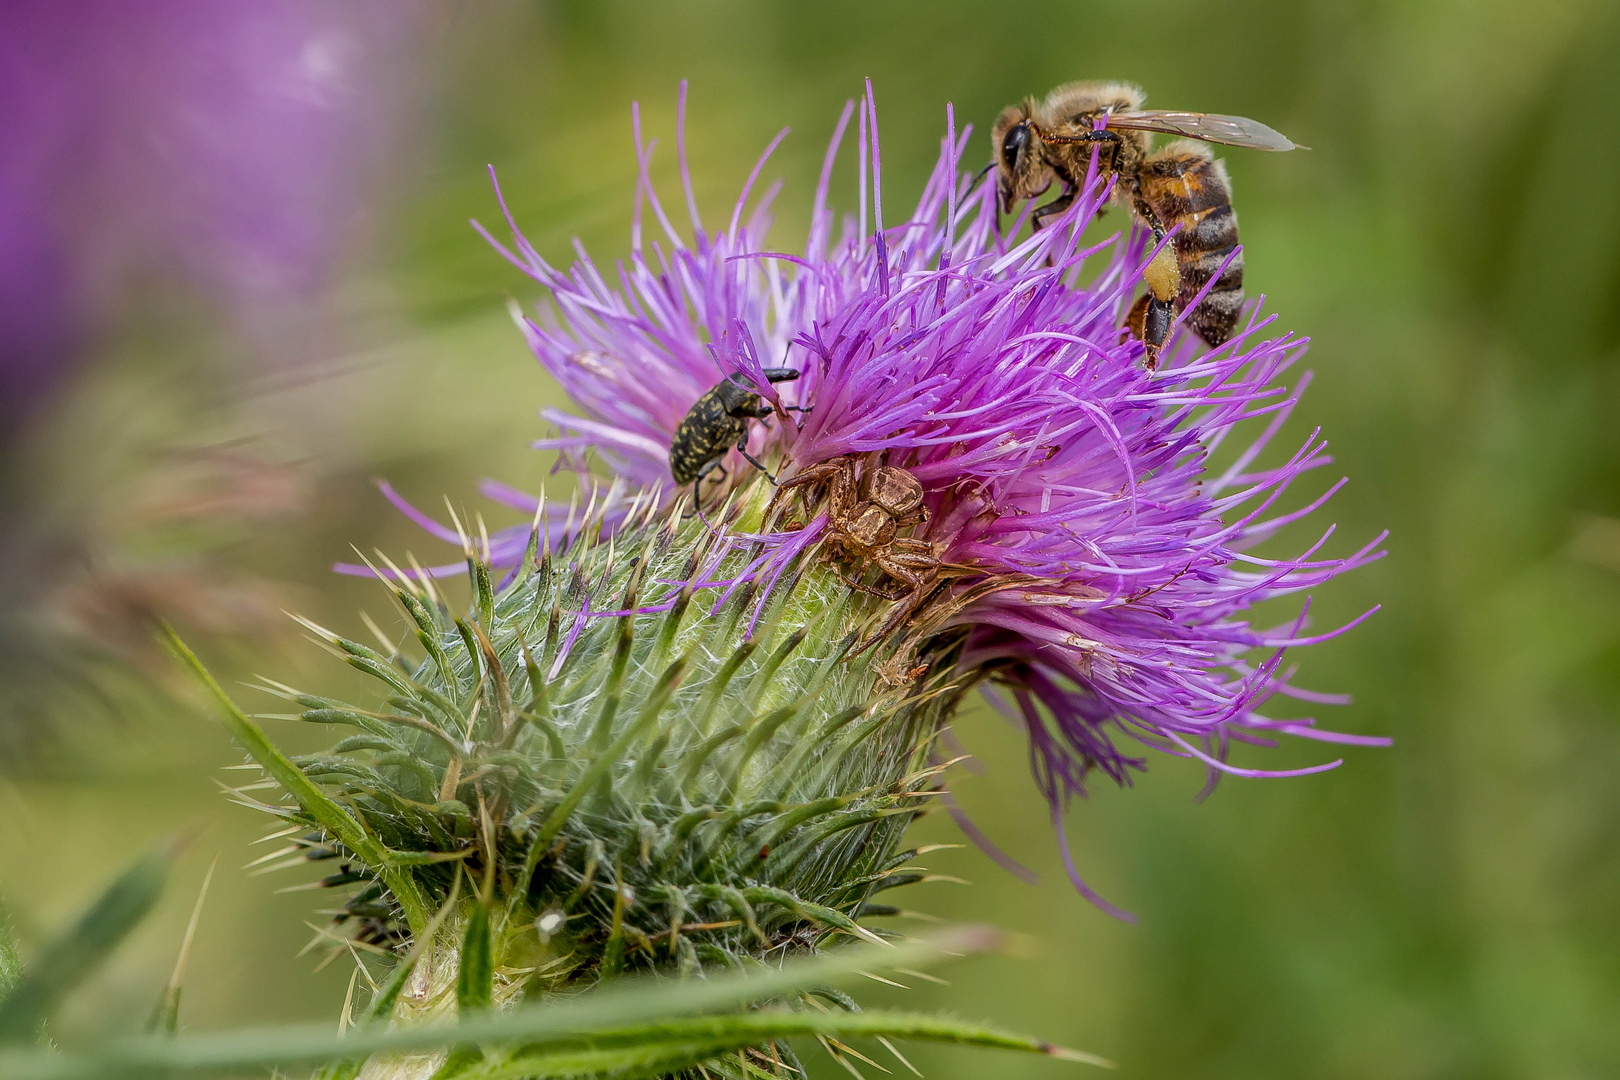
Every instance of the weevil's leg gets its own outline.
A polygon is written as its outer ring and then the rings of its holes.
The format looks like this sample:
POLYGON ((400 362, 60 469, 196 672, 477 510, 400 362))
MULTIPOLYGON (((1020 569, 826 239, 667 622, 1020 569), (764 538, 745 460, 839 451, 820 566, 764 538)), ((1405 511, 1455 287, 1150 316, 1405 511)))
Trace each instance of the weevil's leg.
POLYGON ((717 457, 706 465, 700 472, 698 479, 694 485, 694 492, 696 496, 697 484, 706 476, 713 475, 713 483, 719 485, 729 478, 729 472, 722 463, 723 458, 717 457))
POLYGON ((774 487, 777 483, 776 477, 768 471, 762 463, 749 454, 746 448, 747 442, 747 434, 745 433, 742 440, 737 444, 736 448, 746 460, 762 473, 774 487))
POLYGON ((718 472, 719 476, 715 478, 716 482, 723 481, 728 474, 718 458, 705 464, 699 471, 693 482, 693 508, 695 513, 701 514, 701 485, 704 479, 712 473, 718 472))

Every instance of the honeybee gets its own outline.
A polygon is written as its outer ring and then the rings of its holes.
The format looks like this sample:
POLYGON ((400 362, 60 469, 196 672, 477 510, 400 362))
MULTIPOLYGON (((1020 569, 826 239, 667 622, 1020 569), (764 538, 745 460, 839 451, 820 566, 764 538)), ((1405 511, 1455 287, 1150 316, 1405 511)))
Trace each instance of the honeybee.
POLYGON ((1295 143, 1267 126, 1243 117, 1140 109, 1146 97, 1139 88, 1125 83, 1079 82, 1059 86, 1038 103, 1031 97, 1002 111, 991 131, 1001 211, 1009 214, 1017 203, 1042 194, 1057 180, 1063 187, 1062 195, 1032 212, 1032 225, 1037 229, 1070 205, 1083 184, 1095 149, 1100 170, 1111 171, 1117 177, 1111 199, 1129 208, 1151 231, 1156 246, 1176 224, 1182 229, 1143 270, 1148 292, 1132 306, 1126 322, 1131 332, 1144 342, 1148 369, 1154 368, 1175 314, 1182 311, 1215 275, 1220 274, 1202 302, 1185 317, 1188 325, 1212 348, 1228 340, 1243 302, 1243 260, 1238 245, 1237 223, 1225 168, 1202 143, 1217 143, 1273 151, 1295 150, 1295 143), (1184 137, 1154 153, 1150 147, 1155 131, 1184 137))

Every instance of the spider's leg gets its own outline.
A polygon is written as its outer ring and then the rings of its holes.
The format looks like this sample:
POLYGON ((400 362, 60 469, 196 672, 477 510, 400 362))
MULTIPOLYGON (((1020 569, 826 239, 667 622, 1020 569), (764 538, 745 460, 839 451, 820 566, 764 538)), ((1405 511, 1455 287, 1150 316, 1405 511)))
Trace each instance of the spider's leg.
POLYGON ((923 581, 899 602, 882 625, 852 651, 851 656, 858 655, 879 642, 899 627, 914 614, 927 594, 929 582, 923 581))
POLYGON ((858 580, 847 575, 842 570, 835 567, 834 571, 840 579, 855 590, 890 601, 898 600, 900 597, 880 590, 874 587, 866 585, 858 580))

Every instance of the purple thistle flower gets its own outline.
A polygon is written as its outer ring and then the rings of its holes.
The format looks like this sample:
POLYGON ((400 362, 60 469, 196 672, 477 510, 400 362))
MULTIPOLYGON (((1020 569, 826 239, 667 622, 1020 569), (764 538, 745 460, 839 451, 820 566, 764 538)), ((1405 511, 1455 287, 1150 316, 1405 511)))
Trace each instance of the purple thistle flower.
MULTIPOLYGON (((571 394, 579 413, 546 412, 562 432, 539 442, 586 475, 594 452, 618 480, 603 499, 608 529, 625 516, 634 492, 667 508, 678 497, 667 465, 671 434, 695 399, 731 370, 746 370, 768 400, 812 406, 799 420, 752 426, 750 449, 789 478, 818 464, 866 454, 906 469, 923 484, 928 520, 912 532, 938 552, 945 586, 909 624, 908 646, 951 634, 966 674, 994 673, 988 696, 1028 730, 1034 773, 1061 837, 1063 809, 1096 768, 1121 785, 1146 764, 1134 744, 1203 762, 1210 776, 1301 776, 1339 763, 1272 772, 1229 764, 1231 743, 1271 745, 1279 734, 1367 746, 1388 740, 1320 731, 1311 719, 1271 719, 1259 710, 1275 694, 1326 704, 1338 700, 1292 688, 1285 650, 1329 638, 1362 620, 1314 636, 1304 631, 1308 599, 1284 627, 1254 628, 1241 615, 1255 603, 1309 590, 1377 557, 1382 535, 1345 558, 1319 558, 1332 526, 1294 558, 1261 558, 1254 547, 1319 508, 1344 481, 1290 509, 1282 501, 1300 477, 1330 463, 1316 431, 1276 464, 1259 464, 1309 380, 1283 381, 1306 345, 1255 311, 1227 344, 1207 352, 1190 334, 1174 334, 1155 373, 1144 370, 1142 345, 1120 329, 1148 256, 1141 232, 1082 248, 1082 235, 1106 202, 1111 182, 1092 173, 1070 210, 1021 242, 999 227, 992 185, 973 186, 961 163, 970 131, 957 133, 950 108, 940 158, 909 218, 884 226, 875 109, 869 87, 858 118, 861 212, 834 237, 828 177, 855 107, 847 106, 825 158, 803 255, 773 253, 764 244, 774 186, 749 209, 765 157, 754 168, 725 230, 709 235, 695 212, 680 126, 676 130, 693 240, 681 239, 653 190, 636 116, 640 180, 630 254, 608 279, 583 251, 566 272, 551 267, 513 227, 508 259, 550 290, 553 308, 520 323, 539 361, 571 394), (759 374, 764 366, 796 367, 802 378, 773 387, 759 374), (642 205, 650 206, 665 239, 644 241, 642 205), (867 230, 868 146, 874 231, 867 230)), ((716 590, 720 604, 745 581, 760 584, 755 617, 776 578, 835 528, 824 511, 799 528, 730 536, 699 574, 638 610, 666 610, 681 587, 716 590), (747 550, 745 569, 719 576, 723 555, 747 550)), ((529 529, 498 534, 488 553, 499 566, 520 559, 529 529)), ((537 503, 505 488, 485 487, 494 498, 535 511, 537 503)), ((734 451, 726 461, 734 480, 753 477, 734 451)), ((1075 886, 1109 912, 1074 869, 1065 859, 1075 886)), ((405 508, 448 540, 457 534, 405 508)))

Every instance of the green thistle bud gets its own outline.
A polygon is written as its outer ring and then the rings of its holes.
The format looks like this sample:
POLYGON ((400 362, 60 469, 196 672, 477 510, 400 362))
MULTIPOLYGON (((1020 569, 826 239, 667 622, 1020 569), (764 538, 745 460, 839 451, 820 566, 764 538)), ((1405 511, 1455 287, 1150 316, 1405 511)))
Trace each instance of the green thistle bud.
MULTIPOLYGON (((735 543, 738 524, 770 495, 760 482, 720 530, 700 518, 647 520, 602 541, 599 520, 557 552, 542 554, 538 535, 515 580, 497 591, 484 562, 469 558, 472 600, 461 613, 426 579, 386 571, 412 644, 380 651, 308 623, 347 663, 380 683, 380 701, 347 704, 269 683, 265 688, 301 706, 298 718, 348 729, 330 749, 289 762, 366 838, 362 843, 293 785, 294 805, 241 798, 282 819, 290 865, 320 864, 324 883, 345 892, 333 933, 409 958, 410 970, 374 1002, 406 1022, 536 998, 632 971, 658 970, 682 978, 819 948, 836 937, 881 937, 861 919, 895 910, 873 903, 880 893, 923 876, 899 841, 939 787, 928 753, 941 721, 966 691, 943 656, 898 686, 883 677, 893 659, 883 647, 859 648, 888 605, 848 588, 824 560, 802 559, 760 605, 746 586, 717 602, 688 588, 655 611, 640 602, 659 582, 692 581, 699 568, 734 575, 752 554, 735 543)), ((369 1063, 362 1076, 428 1076, 445 1062, 423 1058, 369 1063)))

